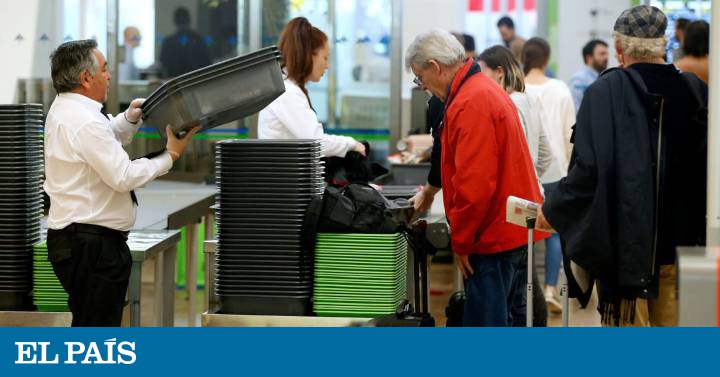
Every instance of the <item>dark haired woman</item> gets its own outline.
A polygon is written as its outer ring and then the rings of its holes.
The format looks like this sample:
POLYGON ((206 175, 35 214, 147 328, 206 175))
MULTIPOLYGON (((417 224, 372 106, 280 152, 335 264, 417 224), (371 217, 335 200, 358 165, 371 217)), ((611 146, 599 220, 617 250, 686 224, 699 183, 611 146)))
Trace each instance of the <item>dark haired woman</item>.
POLYGON ((675 64, 678 69, 684 72, 689 72, 693 73, 706 83, 708 83, 709 77, 709 61, 708 57, 709 49, 709 24, 702 20, 698 20, 691 23, 686 27, 684 39, 682 46, 684 57, 677 61, 675 64))
POLYGON ((482 52, 477 59, 483 73, 501 86, 509 94, 515 105, 522 124, 538 178, 543 175, 553 161, 554 156, 545 126, 542 122, 542 106, 538 97, 526 93, 523 73, 518 63, 513 56, 511 50, 503 46, 498 45, 489 48, 482 52))
MULTIPOLYGON (((541 178, 545 188, 546 194, 551 191, 555 183, 566 176, 572 150, 571 138, 572 128, 576 121, 574 104, 570 90, 564 82, 546 77, 545 72, 549 63, 551 51, 548 43, 540 38, 532 38, 525 43, 522 52, 522 59, 525 77, 525 88, 527 92, 539 98, 542 105, 542 122, 546 128, 555 158, 553 162, 541 178)), ((558 298, 556 289, 561 265, 562 255, 560 237, 556 234, 546 240, 546 286, 545 293, 548 306, 551 312, 558 313, 562 310, 558 298)))
POLYGON ((307 82, 319 82, 328 68, 328 58, 330 53, 328 39, 325 33, 310 24, 308 20, 302 17, 291 19, 280 34, 279 48, 283 58, 283 69, 286 92, 259 113, 258 135, 259 139, 319 139, 323 141, 323 155, 327 157, 335 156, 344 157, 346 153, 353 150, 365 154, 364 145, 349 137, 324 134, 323 128, 312 106, 305 86, 307 82))

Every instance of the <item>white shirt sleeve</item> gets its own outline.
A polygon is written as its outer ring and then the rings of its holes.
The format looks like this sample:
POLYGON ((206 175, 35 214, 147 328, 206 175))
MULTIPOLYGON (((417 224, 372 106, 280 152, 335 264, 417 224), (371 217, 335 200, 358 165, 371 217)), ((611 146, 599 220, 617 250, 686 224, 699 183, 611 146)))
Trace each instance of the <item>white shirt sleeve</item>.
POLYGON ((323 141, 323 155, 327 157, 334 156, 344 157, 349 151, 353 150, 356 144, 355 139, 349 137, 325 134, 321 123, 318 121, 316 113, 312 110, 306 97, 302 92, 288 91, 283 96, 279 97, 280 101, 274 106, 275 114, 280 122, 284 125, 290 134, 297 139, 319 139, 323 141))
POLYGON ((73 140, 74 148, 82 159, 94 170, 107 185, 119 192, 128 192, 144 185, 161 175, 167 173, 172 166, 172 159, 167 152, 153 159, 143 158, 131 161, 128 155, 115 137, 116 129, 100 123, 90 122, 80 127, 73 140))
POLYGON ((114 117, 110 116, 110 126, 117 140, 124 146, 128 145, 132 140, 135 134, 142 124, 142 118, 136 123, 138 124, 133 124, 127 121, 125 117, 125 113, 123 112, 114 117))

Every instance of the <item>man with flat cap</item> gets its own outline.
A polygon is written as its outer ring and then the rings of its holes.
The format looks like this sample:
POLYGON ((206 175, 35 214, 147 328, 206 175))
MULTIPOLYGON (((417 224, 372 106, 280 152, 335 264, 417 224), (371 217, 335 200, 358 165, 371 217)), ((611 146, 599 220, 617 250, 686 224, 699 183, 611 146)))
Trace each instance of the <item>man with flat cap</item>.
POLYGON ((707 87, 692 73, 680 73, 673 65, 664 63, 667 18, 658 8, 642 5, 624 11, 617 20, 614 29, 615 48, 621 67, 607 71, 588 89, 579 109, 573 137, 574 147, 568 175, 546 199, 538 218, 538 228, 555 228, 565 243, 566 271, 579 277, 578 271, 584 270, 591 278, 571 281, 571 289, 584 304, 594 282, 598 283, 599 309, 605 326, 677 326, 678 306, 676 286, 676 247, 705 245, 706 166, 707 162, 707 87))

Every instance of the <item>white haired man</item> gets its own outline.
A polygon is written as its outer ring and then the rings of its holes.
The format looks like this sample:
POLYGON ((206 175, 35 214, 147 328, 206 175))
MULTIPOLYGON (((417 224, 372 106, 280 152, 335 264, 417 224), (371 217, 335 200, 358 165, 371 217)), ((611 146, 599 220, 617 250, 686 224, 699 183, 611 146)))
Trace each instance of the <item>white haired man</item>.
MULTIPOLYGON (((537 222, 539 229, 555 228, 565 242, 565 253, 575 264, 587 271, 598 284, 599 308, 605 326, 676 326, 678 318, 676 288, 676 246, 704 245, 705 240, 706 163, 707 155, 707 87, 693 74, 681 74, 675 67, 664 63, 666 17, 658 8, 643 5, 624 11, 615 24, 615 48, 622 68, 607 70, 587 91, 580 107, 574 133, 574 149, 569 172, 555 191, 548 194, 537 222)), ((589 290, 580 293, 583 302, 589 290)))
POLYGON ((415 74, 415 83, 431 92, 444 103, 445 110, 442 124, 439 129, 442 144, 441 175, 446 215, 451 228, 451 240, 458 267, 465 277, 466 302, 463 321, 465 326, 524 326, 526 319, 526 301, 525 292, 527 273, 527 235, 524 229, 505 223, 506 199, 511 195, 541 202, 541 196, 532 161, 516 109, 508 94, 499 85, 481 73, 479 66, 471 59, 466 59, 463 46, 448 31, 434 30, 417 37, 407 49, 405 66, 415 74))

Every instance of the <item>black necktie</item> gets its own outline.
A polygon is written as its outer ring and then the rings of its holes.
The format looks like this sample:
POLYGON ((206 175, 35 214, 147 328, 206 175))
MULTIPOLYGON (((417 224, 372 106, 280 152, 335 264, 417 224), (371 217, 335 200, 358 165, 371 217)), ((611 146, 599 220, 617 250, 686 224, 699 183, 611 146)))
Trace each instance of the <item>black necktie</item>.
MULTIPOLYGON (((139 158, 144 158, 151 159, 158 156, 162 154, 166 151, 166 148, 164 148, 158 151, 152 152, 144 156, 143 156, 139 158)), ((131 189, 130 194, 131 198, 133 202, 137 207, 138 203, 137 197, 133 189, 132 191, 131 189)))

